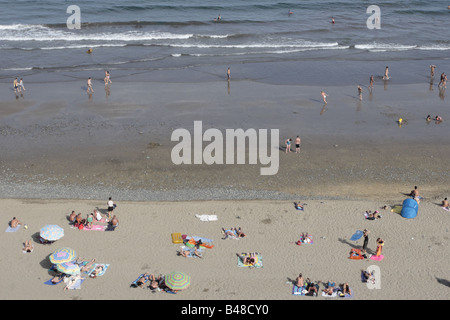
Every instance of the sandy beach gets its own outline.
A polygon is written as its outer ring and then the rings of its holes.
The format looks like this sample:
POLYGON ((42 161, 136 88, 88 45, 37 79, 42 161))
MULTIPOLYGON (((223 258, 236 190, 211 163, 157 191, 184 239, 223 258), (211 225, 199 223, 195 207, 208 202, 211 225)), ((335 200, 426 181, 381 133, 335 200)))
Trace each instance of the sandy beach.
MULTIPOLYGON (((316 298, 292 295, 292 281, 300 274, 313 280, 348 282, 354 291, 353 299, 362 300, 418 299, 431 300, 448 299, 449 284, 446 251, 450 238, 448 225, 449 213, 438 206, 437 202, 424 200, 420 203, 419 215, 414 219, 406 219, 395 213, 379 208, 387 203, 377 201, 307 200, 304 211, 295 210, 291 201, 199 201, 177 202, 137 202, 119 201, 115 212, 120 218, 120 225, 114 232, 77 230, 68 225, 67 216, 72 210, 85 213, 97 208, 106 211, 106 201, 56 200, 1 200, 2 224, 6 229, 8 218, 17 217, 29 227, 12 233, 2 232, 1 249, 3 253, 0 263, 3 271, 1 277, 3 288, 0 298, 4 300, 26 299, 63 300, 77 299, 88 300, 106 299, 195 300, 282 300, 331 299, 320 296, 316 298), (43 283, 51 278, 49 254, 62 247, 69 247, 77 251, 78 256, 111 265, 102 277, 85 279, 80 290, 63 291, 64 285, 48 286, 43 283), (191 276, 191 287, 175 295, 162 292, 152 293, 149 289, 130 288, 130 284, 142 273, 165 274, 174 271, 183 271, 191 276), (366 228, 370 230, 369 253, 376 249, 375 239, 379 237, 385 239, 384 260, 378 262, 370 260, 358 261, 349 259, 349 249, 362 247, 362 239, 355 241, 348 240, 354 232, 366 228), (203 249, 203 259, 176 256, 180 244, 173 244, 170 237, 173 232, 213 239, 214 249, 203 249), (65 237, 50 245, 43 245, 36 242, 39 229, 47 223, 61 225, 65 230, 65 237), (238 268, 236 253, 259 252, 263 258, 263 268, 238 268), (380 289, 370 289, 360 280, 360 271, 374 265, 380 269, 380 289), (220 229, 233 227, 241 227, 248 236, 242 239, 224 239, 220 229), (373 221, 364 219, 363 213, 367 210, 379 210, 383 218, 373 221), (313 244, 295 245, 302 232, 307 232, 313 236, 313 244), (22 252, 22 242, 33 238, 34 252, 26 254, 22 252), (217 215, 218 221, 200 221, 195 215, 217 215)), ((399 196, 397 201, 391 201, 388 205, 402 204, 399 196)))

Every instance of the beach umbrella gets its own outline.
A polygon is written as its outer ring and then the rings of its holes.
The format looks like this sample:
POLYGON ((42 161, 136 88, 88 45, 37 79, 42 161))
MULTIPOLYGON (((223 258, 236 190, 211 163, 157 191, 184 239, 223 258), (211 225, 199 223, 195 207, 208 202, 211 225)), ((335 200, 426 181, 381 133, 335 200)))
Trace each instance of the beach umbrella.
POLYGON ((65 274, 72 275, 77 275, 81 273, 80 269, 78 265, 70 262, 66 262, 64 263, 56 264, 56 269, 61 272, 65 274))
POLYGON ((59 225, 52 225, 48 224, 50 225, 46 225, 40 229, 40 237, 46 240, 50 241, 54 241, 59 239, 63 237, 64 235, 64 230, 63 228, 58 226, 59 225))
POLYGON ((182 272, 173 272, 165 276, 165 283, 170 289, 175 290, 182 290, 187 288, 190 284, 190 276, 182 272))
POLYGON ((72 249, 68 248, 61 248, 50 255, 49 260, 54 264, 66 263, 75 260, 76 256, 76 252, 72 249))

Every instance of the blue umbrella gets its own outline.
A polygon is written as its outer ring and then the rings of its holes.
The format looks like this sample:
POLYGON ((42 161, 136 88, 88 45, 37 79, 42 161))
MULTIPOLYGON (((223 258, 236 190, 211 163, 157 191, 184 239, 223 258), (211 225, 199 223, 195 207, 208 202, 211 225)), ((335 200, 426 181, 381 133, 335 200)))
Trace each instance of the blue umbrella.
POLYGON ((40 237, 46 240, 50 241, 54 241, 58 240, 64 236, 64 230, 63 228, 58 226, 59 225, 46 225, 40 229, 40 237))

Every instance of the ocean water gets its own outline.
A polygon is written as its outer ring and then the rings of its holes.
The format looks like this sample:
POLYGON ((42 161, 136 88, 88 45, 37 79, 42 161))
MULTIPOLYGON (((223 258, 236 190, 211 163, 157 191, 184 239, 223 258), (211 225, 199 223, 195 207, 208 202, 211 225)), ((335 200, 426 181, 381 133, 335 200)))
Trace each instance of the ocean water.
POLYGON ((227 66, 231 66, 234 78, 280 83, 300 83, 299 70, 319 83, 331 79, 335 82, 348 72, 348 80, 363 69, 365 73, 378 69, 381 76, 387 62, 399 65, 397 74, 405 81, 423 81, 428 73, 429 62, 438 65, 437 72, 450 65, 450 11, 446 0, 381 0, 371 4, 367 1, 267 0, 250 1, 232 0, 226 1, 174 0, 130 1, 106 0, 90 1, 26 0, 8 1, 0 0, 0 82, 10 82, 13 77, 26 77, 30 79, 42 79, 43 75, 47 81, 73 81, 95 75, 101 78, 104 70, 109 70, 114 78, 135 77, 141 81, 158 81, 153 72, 184 70, 203 70, 206 80, 223 78, 227 66), (370 4, 380 7, 380 29, 368 29, 367 22, 372 13, 365 12, 370 4), (66 11, 71 4, 80 7, 80 29, 69 29, 66 22, 72 14, 66 11), (325 74, 331 68, 335 77, 325 74), (90 48, 94 49, 91 55, 85 52, 90 48))

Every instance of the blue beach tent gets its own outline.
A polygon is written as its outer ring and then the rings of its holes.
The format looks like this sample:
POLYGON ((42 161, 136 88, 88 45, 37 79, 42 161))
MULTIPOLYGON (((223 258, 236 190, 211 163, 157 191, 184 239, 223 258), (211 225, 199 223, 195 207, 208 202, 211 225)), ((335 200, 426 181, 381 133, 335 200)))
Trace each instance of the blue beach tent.
POLYGON ((418 205, 417 201, 411 198, 404 200, 402 206, 401 215, 402 217, 410 219, 415 218, 418 212, 418 205))

